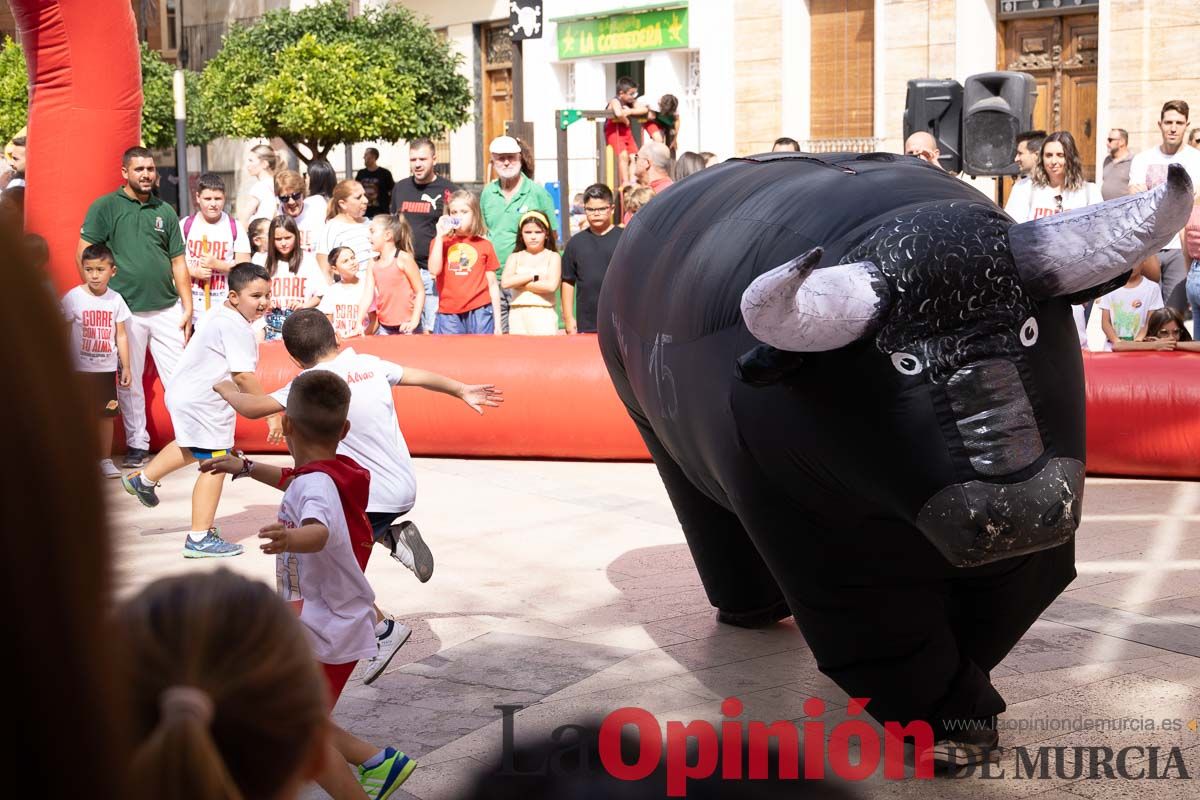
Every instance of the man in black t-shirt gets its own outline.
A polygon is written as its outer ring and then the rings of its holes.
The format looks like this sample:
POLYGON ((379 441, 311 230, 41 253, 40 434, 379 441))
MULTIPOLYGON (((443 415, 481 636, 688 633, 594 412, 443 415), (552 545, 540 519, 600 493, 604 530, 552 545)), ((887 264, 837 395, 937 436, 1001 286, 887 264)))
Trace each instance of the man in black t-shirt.
POLYGON ((565 327, 568 334, 597 332, 597 305, 604 277, 623 231, 612 223, 613 194, 606 184, 597 183, 590 186, 583 192, 583 205, 588 227, 570 238, 562 258, 562 304, 565 327))
POLYGON ((437 220, 446 212, 450 197, 459 187, 435 174, 436 156, 434 143, 426 137, 410 141, 409 152, 411 176, 395 184, 391 197, 391 214, 403 213, 412 228, 414 253, 425 288, 426 299, 422 315, 423 330, 432 331, 438 306, 433 279, 428 271, 429 248, 434 238, 437 220))
POLYGON ((395 182, 391 173, 388 169, 378 166, 379 152, 375 147, 368 147, 364 154, 365 168, 358 171, 354 179, 362 184, 369 203, 366 215, 368 219, 372 218, 376 215, 387 213, 391 203, 391 196, 395 182))

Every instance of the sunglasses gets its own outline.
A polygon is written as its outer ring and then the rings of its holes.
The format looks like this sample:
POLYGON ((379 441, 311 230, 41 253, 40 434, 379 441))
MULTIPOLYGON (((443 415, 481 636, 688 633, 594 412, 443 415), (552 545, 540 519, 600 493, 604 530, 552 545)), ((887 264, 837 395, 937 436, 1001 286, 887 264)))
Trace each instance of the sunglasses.
POLYGON ((285 204, 292 201, 298 202, 302 200, 304 196, 303 192, 295 192, 290 194, 278 195, 278 199, 280 202, 285 204))

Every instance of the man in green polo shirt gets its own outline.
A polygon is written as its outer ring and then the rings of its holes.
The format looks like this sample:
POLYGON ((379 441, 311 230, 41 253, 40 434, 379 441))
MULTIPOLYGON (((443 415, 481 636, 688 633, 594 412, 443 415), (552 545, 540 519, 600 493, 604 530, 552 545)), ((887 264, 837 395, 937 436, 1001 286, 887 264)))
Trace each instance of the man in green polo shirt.
MULTIPOLYGON (((540 210, 554 227, 555 208, 547 191, 525 174, 526 167, 519 142, 511 136, 499 136, 492 141, 489 148, 493 168, 498 177, 482 189, 480 200, 481 212, 489 232, 488 236, 496 253, 500 266, 496 274, 499 281, 504 266, 516 243, 520 217, 530 210, 540 210)), ((508 334, 508 314, 512 291, 501 289, 501 319, 499 323, 502 331, 508 334)), ((528 173, 532 175, 532 165, 528 165, 528 173)))
POLYGON ((109 286, 123 296, 133 315, 126 325, 133 384, 116 389, 126 430, 127 452, 124 467, 143 467, 149 457, 143 376, 148 347, 164 384, 169 382, 191 332, 192 296, 178 217, 174 210, 151 193, 158 176, 152 154, 147 148, 133 147, 124 152, 122 163, 123 186, 94 200, 85 216, 77 253, 77 265, 82 269, 80 258, 84 249, 91 244, 106 244, 113 253, 118 269, 109 286))

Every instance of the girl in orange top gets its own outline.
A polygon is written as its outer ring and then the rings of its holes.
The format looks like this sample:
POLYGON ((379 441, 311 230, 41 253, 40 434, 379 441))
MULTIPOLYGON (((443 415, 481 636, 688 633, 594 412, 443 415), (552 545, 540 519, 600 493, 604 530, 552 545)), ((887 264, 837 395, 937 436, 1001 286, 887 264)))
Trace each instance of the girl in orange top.
POLYGON ((499 264, 493 245, 485 238, 486 228, 479 210, 479 201, 474 193, 464 190, 452 194, 447 209, 449 213, 438 220, 435 237, 431 244, 428 264, 431 275, 435 278, 439 303, 434 333, 455 334, 503 334, 498 324, 500 313, 500 290, 496 275, 499 264))
POLYGON ((369 227, 369 237, 372 248, 379 255, 373 260, 371 269, 374 277, 376 306, 378 325, 377 336, 421 333, 421 315, 425 299, 424 286, 413 255, 411 227, 403 215, 380 214, 374 217, 369 227))

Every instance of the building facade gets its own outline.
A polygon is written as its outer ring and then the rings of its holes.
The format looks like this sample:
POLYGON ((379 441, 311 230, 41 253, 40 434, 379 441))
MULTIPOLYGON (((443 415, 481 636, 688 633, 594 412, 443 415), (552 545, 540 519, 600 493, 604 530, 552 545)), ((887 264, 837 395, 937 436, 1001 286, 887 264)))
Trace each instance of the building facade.
MULTIPOLYGON (((1039 87, 1034 127, 1071 130, 1091 171, 1104 159, 1106 131, 1115 126, 1128 129, 1134 151, 1156 144, 1158 111, 1165 99, 1188 99, 1200 125, 1200 3, 1195 0, 648 0, 545 0, 541 36, 513 46, 508 14, 521 0, 403 0, 402 4, 426 18, 462 56, 461 69, 476 97, 473 119, 438 143, 445 173, 461 184, 487 180, 486 143, 515 123, 533 144, 538 181, 553 181, 558 173, 557 112, 568 109, 599 111, 614 94, 617 77, 631 74, 651 100, 669 92, 680 98, 680 150, 712 151, 722 158, 765 151, 778 136, 794 137, 810 150, 900 150, 907 81, 914 78, 964 78, 980 72, 1013 69, 1032 73, 1039 87)), ((316 0, 131 0, 145 40, 181 66, 197 70, 219 49, 221 37, 233 22, 249 22, 274 8, 300 8, 316 0)), ((567 127, 567 157, 571 186, 579 188, 599 177, 596 122, 583 119, 567 127)), ((247 143, 220 141, 207 148, 209 166, 230 175, 238 171, 247 143)), ((378 143, 384 163, 399 176, 408 172, 405 143, 378 143)), ((5 6, 0 28, 15 29, 5 6)), ((339 171, 346 160, 340 151, 330 155, 339 171)), ((352 10, 388 1, 357 0, 352 10)), ((356 169, 365 145, 354 149, 356 169)))
MULTIPOLYGON (((1104 159, 1106 130, 1114 126, 1129 130, 1134 151, 1156 144, 1158 111, 1165 100, 1179 97, 1193 103, 1200 124, 1200 62, 1194 46, 1200 39, 1200 3, 1188 0, 715 0, 648 3, 644 0, 546 0, 541 38, 525 41, 516 71, 506 31, 510 4, 499 0, 405 0, 404 5, 428 17, 430 25, 444 31, 464 57, 463 72, 472 82, 477 99, 476 120, 448 136, 451 174, 460 181, 485 179, 485 144, 515 118, 512 95, 523 94, 523 121, 532 126, 538 180, 553 180, 556 172, 555 112, 561 109, 599 110, 614 93, 617 76, 634 75, 650 99, 670 91, 681 100, 680 150, 712 151, 723 157, 765 151, 777 136, 795 137, 809 150, 901 150, 907 80, 915 78, 953 78, 962 83, 969 75, 998 70, 1022 70, 1034 75, 1038 88, 1034 127, 1073 132, 1090 172, 1104 159), (665 29, 681 21, 677 39, 665 29), (581 33, 592 38, 589 47, 579 43, 581 33)), ((594 123, 583 121, 569 127, 570 184, 575 188, 595 179, 597 166, 594 123)))

